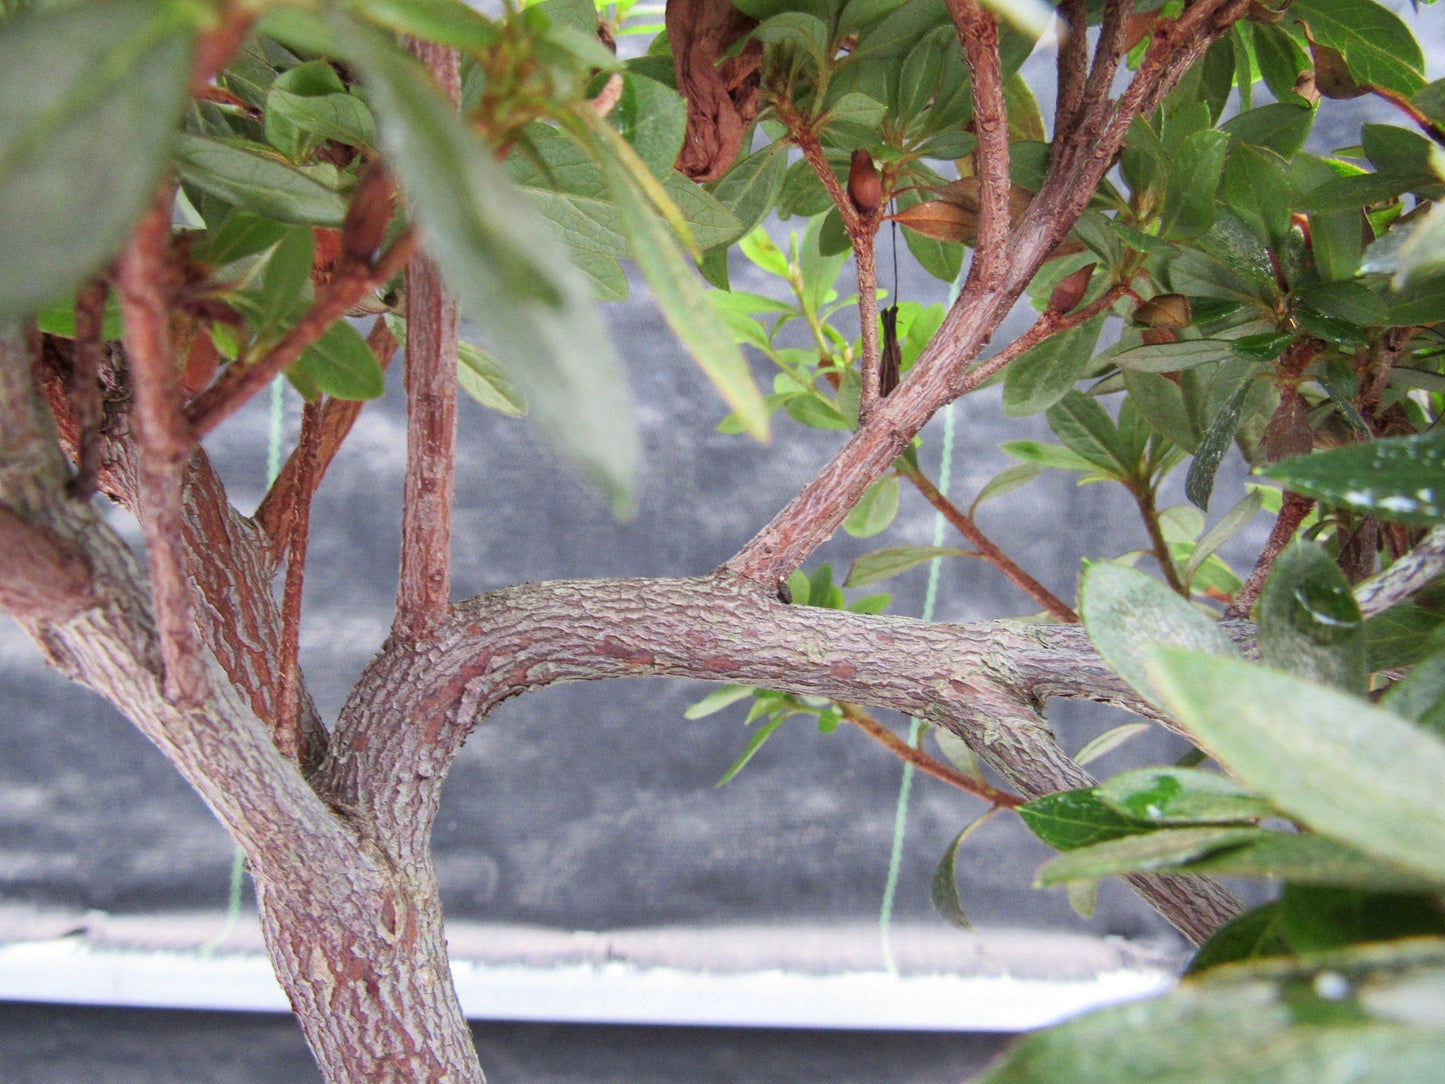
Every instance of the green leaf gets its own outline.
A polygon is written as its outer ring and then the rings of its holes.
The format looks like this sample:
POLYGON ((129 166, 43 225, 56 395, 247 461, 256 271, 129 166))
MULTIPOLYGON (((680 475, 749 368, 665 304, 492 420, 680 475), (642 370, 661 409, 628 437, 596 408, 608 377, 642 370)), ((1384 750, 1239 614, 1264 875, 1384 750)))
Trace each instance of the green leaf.
POLYGON ((1055 793, 1029 802, 1019 808, 1019 813, 1026 826, 1045 843, 1058 850, 1066 852, 1089 847, 1107 841, 1154 831, 1151 826, 1126 816, 1104 802, 1099 796, 1096 787, 1055 793))
POLYGON ((963 828, 948 846, 936 867, 931 881, 930 898, 935 909, 948 924, 959 930, 971 932, 974 928, 962 905, 958 891, 956 873, 956 857, 961 844, 989 818, 987 813, 972 821, 963 828))
POLYGON ((1325 502, 1413 525, 1431 525, 1445 520, 1445 432, 1436 431, 1412 437, 1390 438, 1318 452, 1274 463, 1257 472, 1283 483, 1287 488, 1325 502))
POLYGON ((1432 1079, 1445 1059, 1445 1033, 1434 1007, 1445 994, 1445 942, 1429 939, 1356 948, 1303 960, 1267 959, 1206 972, 1158 998, 1100 1010, 1030 1035, 1016 1043, 973 1084, 1319 1084, 1326 1081, 1356 1084, 1395 1084, 1432 1079))
POLYGON ((1369 667, 1372 672, 1414 665, 1433 649, 1428 639, 1445 621, 1445 615, 1413 605, 1399 604, 1368 618, 1365 623, 1365 632, 1369 650, 1369 667))
POLYGON ((522 390, 538 425, 549 440, 607 495, 618 515, 629 512, 639 444, 625 380, 603 323, 579 274, 567 261, 550 230, 513 187, 487 147, 465 128, 422 71, 390 42, 338 16, 333 23, 349 45, 370 91, 384 152, 410 200, 427 248, 457 292, 464 309, 486 329, 492 351, 522 390))
POLYGON ((1011 416, 1025 416, 1048 409, 1066 394, 1080 378, 1091 360, 1104 321, 1104 317, 1097 317, 1062 333, 1051 336, 1035 347, 1023 353, 1005 368, 1003 398, 1004 411, 1011 416))
POLYGON ((186 4, 117 0, 111 3, 27 12, 0 22, 0 202, 0 322, 33 312, 70 290, 120 249, 134 222, 155 193, 186 100, 198 13, 186 4))
POLYGON ((1201 509, 1207 511, 1215 477, 1226 452, 1233 443, 1239 428, 1242 411, 1253 382, 1246 379, 1237 386, 1215 416, 1196 450, 1186 478, 1186 494, 1191 502, 1201 509))
POLYGON ((1424 60, 1419 46, 1408 28, 1396 15, 1371 0, 1298 0, 1290 7, 1290 17, 1305 22, 1318 42, 1342 52, 1351 74, 1357 81, 1387 88, 1407 96, 1412 95, 1424 86, 1424 60))
POLYGON ((1115 776, 1098 787, 1099 798, 1130 818, 1157 825, 1224 824, 1273 815, 1273 809, 1229 778, 1215 772, 1174 767, 1135 769, 1115 776))
POLYGON ((786 144, 775 142, 737 161, 724 177, 717 181, 712 190, 713 197, 736 217, 745 231, 750 231, 762 221, 773 208, 779 197, 788 166, 786 144))
POLYGON ((1445 630, 1438 629, 1425 646, 1426 654, 1405 677, 1390 688, 1382 702, 1384 707, 1424 728, 1438 737, 1445 738, 1445 630))
POLYGON ((1113 355, 1113 360, 1123 369, 1147 372, 1172 372, 1217 362, 1231 355, 1231 344, 1227 340, 1206 338, 1143 345, 1125 350, 1113 355))
POLYGON ((686 121, 686 103, 676 90, 634 73, 623 75, 623 93, 607 118, 633 148, 652 173, 661 179, 670 171, 682 148, 686 121))
MULTIPOLYGON (((616 143, 601 140, 601 165, 624 231, 630 239, 637 264, 648 281, 653 297, 671 328, 750 435, 763 442, 769 438, 769 414, 743 355, 716 309, 707 300, 704 291, 659 218, 650 211, 634 187, 638 175, 612 154, 616 143)), ((599 125, 599 132, 611 131, 599 125)))
POLYGON ((1194 575, 1209 557, 1250 522, 1262 506, 1263 499, 1259 491, 1250 491, 1223 515, 1195 545, 1181 574, 1186 584, 1191 582, 1194 575))
POLYGON ((1166 868, 1176 868, 1220 850, 1243 844, 1262 831, 1253 827, 1190 827, 1165 829, 1113 839, 1059 855, 1040 868, 1035 877, 1035 886, 1044 887, 1081 880, 1098 880, 1105 877, 1166 868))
POLYGON ((1208 130, 1189 135, 1173 157, 1170 164, 1160 231, 1165 236, 1192 237, 1208 228, 1214 220, 1214 202, 1224 165, 1229 139, 1223 132, 1208 130))
POLYGON ((1282 907, 1277 900, 1245 912, 1218 929, 1199 949, 1190 962, 1185 974, 1191 977, 1219 965, 1288 954, 1291 948, 1280 931, 1282 907))
POLYGON ((1148 732, 1152 729, 1152 723, 1132 722, 1115 726, 1087 742, 1074 757, 1075 762, 1082 766, 1102 757, 1123 745, 1135 737, 1148 732))
POLYGON ((319 95, 301 95, 274 85, 267 97, 267 122, 274 116, 279 116, 300 130, 354 147, 369 148, 375 144, 375 127, 370 111, 358 97, 344 92, 319 95))
POLYGON ((320 338, 305 350, 293 367, 302 379, 326 395, 345 400, 367 400, 379 397, 384 392, 384 373, 375 355, 359 332, 344 320, 332 324, 320 338))
POLYGON ((490 21, 460 0, 353 0, 353 8, 368 20, 391 31, 465 50, 485 49, 499 41, 499 31, 490 21))
POLYGON ((930 546, 910 546, 883 549, 855 559, 842 586, 850 588, 864 586, 885 580, 936 558, 948 556, 970 556, 969 552, 958 549, 930 546))
POLYGON ((969 509, 970 517, 985 502, 1002 496, 1026 484, 1039 476, 1042 467, 1033 463, 1021 463, 1004 469, 987 481, 978 493, 969 509))
POLYGON ((1367 667, 1365 632, 1362 615, 1344 575, 1332 559, 1316 545, 1297 538, 1279 556, 1259 598, 1257 614, 1260 654, 1265 663, 1303 678, 1312 679, 1361 696, 1364 692, 1367 667))
POLYGON ((834 430, 847 430, 853 428, 834 405, 816 396, 809 394, 799 394, 788 399, 783 406, 789 416, 801 424, 814 428, 834 430))
POLYGON ((1117 427, 1097 401, 1071 389, 1046 414, 1050 427, 1069 449, 1105 473, 1121 479, 1131 477, 1139 467, 1117 427))
POLYGON ((460 388, 481 405, 509 416, 521 416, 527 413, 526 400, 494 357, 473 344, 463 341, 458 343, 458 380, 460 388))
POLYGON ((1317 831, 1433 881, 1445 885, 1445 803, 1445 744, 1399 717, 1358 698, 1265 667, 1234 660, 1165 648, 1156 649, 1152 676, 1176 718, 1228 770, 1281 811, 1317 831))
POLYGON ((755 690, 751 687, 739 685, 723 685, 708 694, 700 700, 691 705, 684 713, 684 719, 693 720, 708 716, 752 695, 755 690))
POLYGON ((854 537, 865 538, 878 534, 892 523, 898 511, 899 485, 897 476, 889 475, 876 482, 867 489, 858 503, 848 514, 843 525, 846 532, 854 537))
POLYGON ((718 781, 715 785, 719 787, 730 781, 742 770, 767 740, 788 718, 787 713, 778 715, 752 734, 743 752, 718 781))
POLYGON ((1314 121, 1314 111, 1311 107, 1281 102, 1275 102, 1239 113, 1220 126, 1220 130, 1228 134, 1235 142, 1267 148, 1286 160, 1302 149, 1314 121))
POLYGON ((1098 469, 1093 463, 1067 448, 1047 443, 1032 441, 1013 441, 999 445, 1002 451, 1029 464, 1059 469, 1094 472, 1098 469))
POLYGON ((1084 569, 1079 589, 1080 615, 1091 640, 1101 657, 1132 687, 1152 703, 1161 704, 1161 693, 1155 684, 1149 662, 1151 645, 1165 644, 1213 654, 1232 655, 1236 653, 1232 642, 1219 626, 1161 582, 1131 568, 1111 562, 1093 562, 1084 569))
POLYGON ((181 132, 175 149, 177 170, 184 181, 235 207, 263 217, 299 225, 340 227, 346 212, 346 201, 341 195, 288 164, 259 151, 181 132))
POLYGON ((1435 899, 1420 895, 1309 885, 1287 884, 1282 895, 1281 932, 1296 953, 1322 952, 1360 943, 1381 941, 1405 937, 1440 936, 1445 933, 1445 920, 1435 899))

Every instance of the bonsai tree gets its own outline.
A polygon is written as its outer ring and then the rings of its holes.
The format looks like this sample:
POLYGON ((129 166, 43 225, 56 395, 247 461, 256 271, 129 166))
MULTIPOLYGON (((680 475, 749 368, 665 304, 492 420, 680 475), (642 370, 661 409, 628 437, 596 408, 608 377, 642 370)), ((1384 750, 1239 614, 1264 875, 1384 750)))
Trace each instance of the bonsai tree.
MULTIPOLYGON (((1119 875, 1197 945, 1196 976, 1156 1003, 1103 1013, 1026 1039, 988 1080, 1238 1080, 1239 1066, 1301 1081, 1364 1065, 1356 1079, 1425 1079, 1442 1056, 1445 967, 1445 652, 1439 576, 1445 564, 1441 245, 1445 100, 1406 25, 1370 0, 1064 1, 1042 22, 1018 0, 673 0, 646 50, 614 48, 632 25, 630 5, 550 0, 484 17, 455 0, 111 0, 99 3, 5 1, 0 29, 0 600, 53 666, 119 707, 191 783, 247 856, 269 955, 325 1077, 332 1080, 480 1080, 483 1076, 451 984, 429 839, 446 773, 467 736, 499 702, 555 681, 672 674, 727 684, 693 714, 751 697, 758 741, 794 713, 860 726, 889 750, 1020 816, 1061 854, 1039 872, 1087 908, 1088 884, 1119 875), (685 351, 718 387, 724 428, 784 442, 795 424, 837 431, 836 454, 730 561, 695 578, 530 583, 453 602, 448 567, 457 389, 531 420, 623 516, 640 461, 624 375, 595 304, 627 293, 619 259, 633 259, 685 351), (408 422, 401 563, 393 627, 335 720, 319 719, 296 661, 311 495, 402 341, 408 422), (901 547, 859 558, 842 585, 807 564, 840 526, 867 537, 892 519, 904 484, 943 513, 969 547, 1020 589, 1018 619, 956 627, 878 613, 887 597, 843 594, 960 547, 901 547), (1123 486, 1140 511, 1140 551, 1090 562, 1077 601, 1056 598, 978 529, 973 509, 1049 469, 1123 486), (1008 415, 1044 414, 1059 443, 1007 443, 1018 462, 965 509, 950 502, 919 465, 919 431, 949 401, 998 385, 1008 415), (298 443, 254 515, 238 512, 205 454, 204 438, 280 375, 306 397, 298 443), (1057 696, 1116 704, 1195 743, 1191 760, 1097 782, 1053 740, 1042 706, 1057 696), (879 303, 874 241, 890 222, 952 304, 879 303), (1323 157, 1303 149, 1315 118, 1358 96, 1377 100, 1395 123, 1363 125, 1357 145, 1323 157), (1275 518, 1257 562, 1236 577, 1217 548, 1261 511, 1275 518), (885 708, 931 723, 957 764, 948 765, 873 719, 885 708), (1036 47, 1056 53, 1057 91, 1045 113, 1018 69, 1036 47), (1214 875, 1269 877, 1284 885, 1274 901, 1246 912, 1214 875), (1268 480, 1223 499, 1213 480, 1232 447, 1268 480), (101 499, 133 512, 146 541, 139 561, 100 515, 101 499), (728 289, 733 250, 777 280, 772 296, 728 289), (1038 315, 1012 342, 992 339, 1023 298, 1038 315), (1193 507, 1160 507, 1161 482, 1179 470, 1193 507), (785 246, 770 217, 806 220, 785 246), (458 311, 474 320, 480 343, 458 342, 458 311)), ((956 909, 951 849, 936 894, 956 909)))

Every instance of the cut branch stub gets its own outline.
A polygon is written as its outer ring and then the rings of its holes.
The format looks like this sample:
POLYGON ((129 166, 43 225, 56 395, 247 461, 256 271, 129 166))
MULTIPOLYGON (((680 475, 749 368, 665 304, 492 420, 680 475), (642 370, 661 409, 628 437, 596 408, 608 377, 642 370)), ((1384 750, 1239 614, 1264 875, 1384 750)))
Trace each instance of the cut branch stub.
POLYGON ((722 59, 731 47, 756 25, 756 21, 733 7, 727 0, 667 0, 665 20, 675 63, 678 88, 687 102, 686 135, 675 167, 697 182, 716 180, 726 172, 740 153, 746 130, 758 110, 762 52, 760 42, 749 42, 738 55, 722 59))

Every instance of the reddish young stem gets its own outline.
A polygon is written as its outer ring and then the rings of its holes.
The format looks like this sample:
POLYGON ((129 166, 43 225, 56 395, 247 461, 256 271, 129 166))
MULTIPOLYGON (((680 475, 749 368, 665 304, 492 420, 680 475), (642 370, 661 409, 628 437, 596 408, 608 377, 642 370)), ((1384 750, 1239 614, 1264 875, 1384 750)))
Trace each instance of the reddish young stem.
POLYGON ((318 403, 308 402, 303 406, 298 446, 293 455, 297 469, 288 534, 287 561, 282 597, 279 678, 274 738, 279 751, 291 761, 299 761, 302 742, 300 707, 299 634, 311 503, 317 481, 321 407, 318 403))
POLYGON ((980 556, 990 563, 1011 582, 1061 622, 1078 622, 1078 616, 1071 608, 1020 567, 980 530, 972 518, 954 505, 924 474, 905 460, 899 459, 898 470, 940 514, 974 546, 980 556))
POLYGON ((932 757, 899 737, 856 705, 839 703, 843 716, 871 738, 900 759, 929 775, 988 802, 993 806, 1014 809, 1026 803, 1027 799, 1011 792, 999 789, 980 779, 966 775, 932 757))
MULTIPOLYGON (((405 352, 405 380, 407 399, 407 467, 404 485, 400 579, 393 633, 400 638, 416 641, 426 639, 446 615, 450 604, 451 522, 455 467, 458 322, 457 304, 434 262, 422 254, 413 259, 407 270, 407 340, 405 352)), ((446 95, 455 103, 461 93, 456 51, 422 44, 417 49, 446 95)))
POLYGON ((1269 537, 1253 569, 1226 611, 1226 617, 1236 618, 1248 616, 1281 552, 1286 547, 1314 506, 1313 499, 1285 490, 1281 510, 1275 521, 1269 537))
POLYGON ((176 704, 195 705, 209 693, 201 642, 192 618, 190 581, 184 566, 182 475, 196 440, 180 411, 180 396, 170 334, 170 310, 165 289, 168 273, 172 188, 168 183, 141 218, 119 260, 117 276, 134 397, 138 456, 138 514, 145 538, 167 699, 176 704))

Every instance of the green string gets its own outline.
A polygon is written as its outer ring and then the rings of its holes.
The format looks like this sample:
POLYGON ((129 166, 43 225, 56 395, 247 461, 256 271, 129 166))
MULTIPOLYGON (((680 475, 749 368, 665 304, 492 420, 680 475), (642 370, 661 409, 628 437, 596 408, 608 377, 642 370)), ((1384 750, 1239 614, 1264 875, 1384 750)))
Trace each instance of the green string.
MULTIPOLYGON (((895 808, 894 829, 884 890, 879 916, 880 948, 885 969, 891 974, 898 974, 891 943, 891 921, 901 864, 908 809, 915 769, 913 763, 905 763, 895 808)), ((949 489, 954 440, 954 417, 952 403, 943 409, 944 426, 938 488, 946 496, 949 489)), ((930 561, 928 579, 922 617, 924 621, 932 620, 940 575, 941 557, 930 561)), ((945 535, 945 518, 936 512, 932 545, 941 548, 945 535)), ((924 724, 916 718, 910 719, 909 744, 916 745, 924 724)))
MULTIPOLYGON (((238 924, 243 906, 245 863, 244 853, 239 847, 234 850, 231 866, 226 916, 222 929, 200 948, 201 956, 210 956, 217 946, 225 942, 238 924)), ((281 471, 283 433, 285 417, 284 378, 278 376, 271 385, 266 471, 266 484, 268 490, 281 471)))

